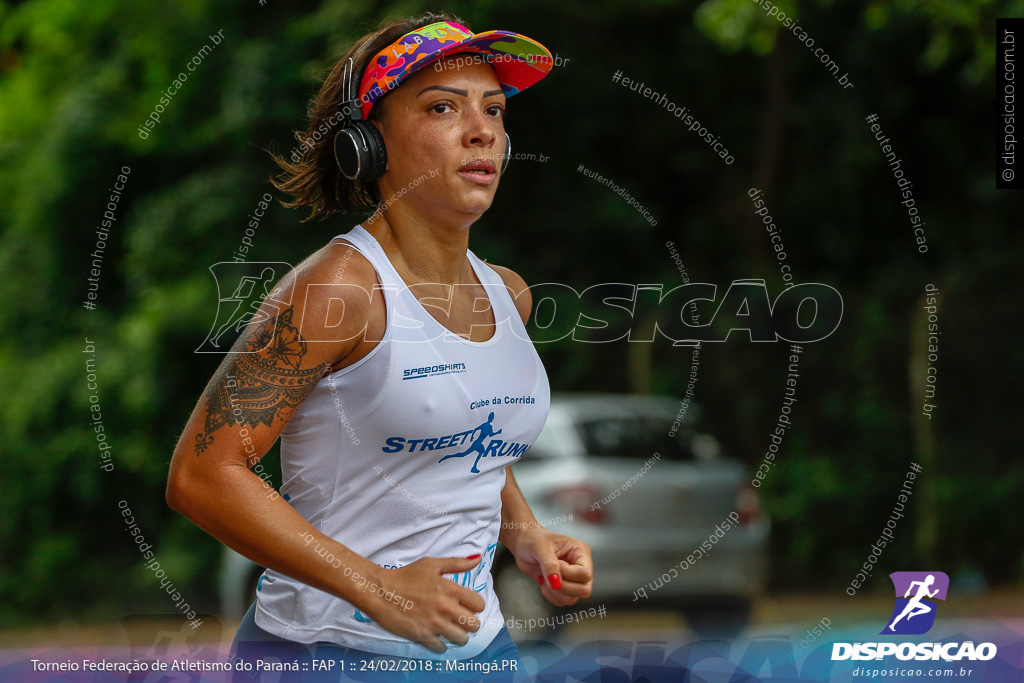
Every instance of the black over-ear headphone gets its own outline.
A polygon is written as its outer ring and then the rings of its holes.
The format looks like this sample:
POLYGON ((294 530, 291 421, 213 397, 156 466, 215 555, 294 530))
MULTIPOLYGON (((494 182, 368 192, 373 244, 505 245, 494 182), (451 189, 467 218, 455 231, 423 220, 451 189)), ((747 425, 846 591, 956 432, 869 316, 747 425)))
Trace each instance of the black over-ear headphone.
MULTIPOLYGON (((387 152, 382 136, 374 123, 363 119, 358 94, 355 90, 354 63, 350 57, 343 70, 343 81, 342 88, 345 99, 342 103, 342 123, 343 127, 335 137, 334 144, 335 157, 342 174, 349 180, 373 181, 379 178, 384 172, 387 166, 387 152)), ((501 175, 505 172, 511 153, 510 138, 506 132, 506 143, 500 169, 501 175)))

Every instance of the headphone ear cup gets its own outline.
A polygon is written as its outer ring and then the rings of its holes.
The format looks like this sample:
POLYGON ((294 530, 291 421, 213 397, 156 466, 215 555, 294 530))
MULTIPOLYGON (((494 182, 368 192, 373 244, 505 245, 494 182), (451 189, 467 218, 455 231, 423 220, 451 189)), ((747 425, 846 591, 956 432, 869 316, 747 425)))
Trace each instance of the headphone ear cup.
POLYGON ((372 181, 380 177, 386 168, 387 160, 385 144, 379 131, 373 123, 364 121, 352 121, 349 126, 343 129, 336 135, 334 147, 336 161, 343 175, 350 180, 372 181))
POLYGON ((506 142, 505 149, 500 169, 500 176, 503 176, 507 167, 510 158, 511 152, 511 145, 510 138, 506 132, 506 142))
POLYGON ((336 162, 343 176, 351 181, 358 178, 365 167, 365 163, 363 150, 365 146, 362 133, 356 128, 350 126, 342 129, 335 137, 334 144, 334 151, 336 162))
POLYGON ((374 123, 367 121, 354 121, 353 125, 360 130, 367 145, 368 150, 366 162, 359 177, 360 180, 369 181, 376 180, 385 172, 387 165, 387 156, 386 147, 382 136, 374 123))

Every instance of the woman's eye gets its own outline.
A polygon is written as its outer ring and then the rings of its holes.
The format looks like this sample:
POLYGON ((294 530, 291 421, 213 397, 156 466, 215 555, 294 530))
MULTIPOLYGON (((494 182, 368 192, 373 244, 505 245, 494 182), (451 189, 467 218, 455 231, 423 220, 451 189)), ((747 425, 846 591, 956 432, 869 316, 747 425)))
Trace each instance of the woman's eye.
POLYGON ((491 115, 499 117, 504 117, 505 109, 502 105, 493 105, 486 110, 491 113, 491 115))
POLYGON ((438 102, 430 106, 432 107, 430 109, 436 113, 441 114, 446 113, 447 109, 453 108, 453 104, 449 102, 438 102))

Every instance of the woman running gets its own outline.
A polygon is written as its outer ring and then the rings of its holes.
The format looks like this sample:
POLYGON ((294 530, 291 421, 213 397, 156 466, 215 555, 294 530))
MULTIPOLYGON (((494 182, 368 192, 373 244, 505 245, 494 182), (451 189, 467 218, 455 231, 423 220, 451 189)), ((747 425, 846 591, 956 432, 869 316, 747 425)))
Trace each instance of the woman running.
POLYGON ((485 264, 468 249, 469 229, 490 207, 509 151, 503 121, 506 99, 547 76, 552 64, 548 49, 523 36, 501 30, 475 34, 451 16, 430 14, 392 22, 358 40, 331 72, 312 104, 308 140, 315 140, 299 161, 274 157, 284 170, 275 185, 295 198, 289 207, 311 207, 311 220, 339 212, 376 209, 369 219, 327 243, 276 284, 212 378, 180 438, 169 471, 167 504, 233 549, 268 568, 232 645, 236 657, 273 655, 294 662, 326 657, 350 662, 380 658, 423 669, 447 658, 472 663, 517 660, 518 654, 502 618, 490 574, 499 540, 550 602, 563 607, 591 594, 592 564, 588 545, 538 526, 508 467, 525 453, 545 423, 550 398, 547 376, 525 329, 532 302, 526 283, 511 269, 485 264), (280 437, 283 480, 280 497, 250 470, 280 437))

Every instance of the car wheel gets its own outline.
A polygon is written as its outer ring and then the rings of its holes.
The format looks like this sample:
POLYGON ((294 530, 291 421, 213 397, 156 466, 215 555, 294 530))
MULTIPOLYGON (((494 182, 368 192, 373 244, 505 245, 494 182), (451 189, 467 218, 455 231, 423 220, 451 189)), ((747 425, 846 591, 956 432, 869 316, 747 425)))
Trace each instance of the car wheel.
POLYGON ((712 605, 696 607, 685 610, 685 616, 692 629, 700 636, 705 638, 728 639, 738 637, 750 622, 752 610, 752 602, 748 599, 737 599, 722 602, 712 605))
POLYGON ((506 553, 498 562, 494 572, 494 586, 507 627, 513 640, 543 639, 554 631, 552 618, 555 613, 554 605, 548 602, 541 593, 537 582, 524 574, 518 567, 510 553, 506 553))

